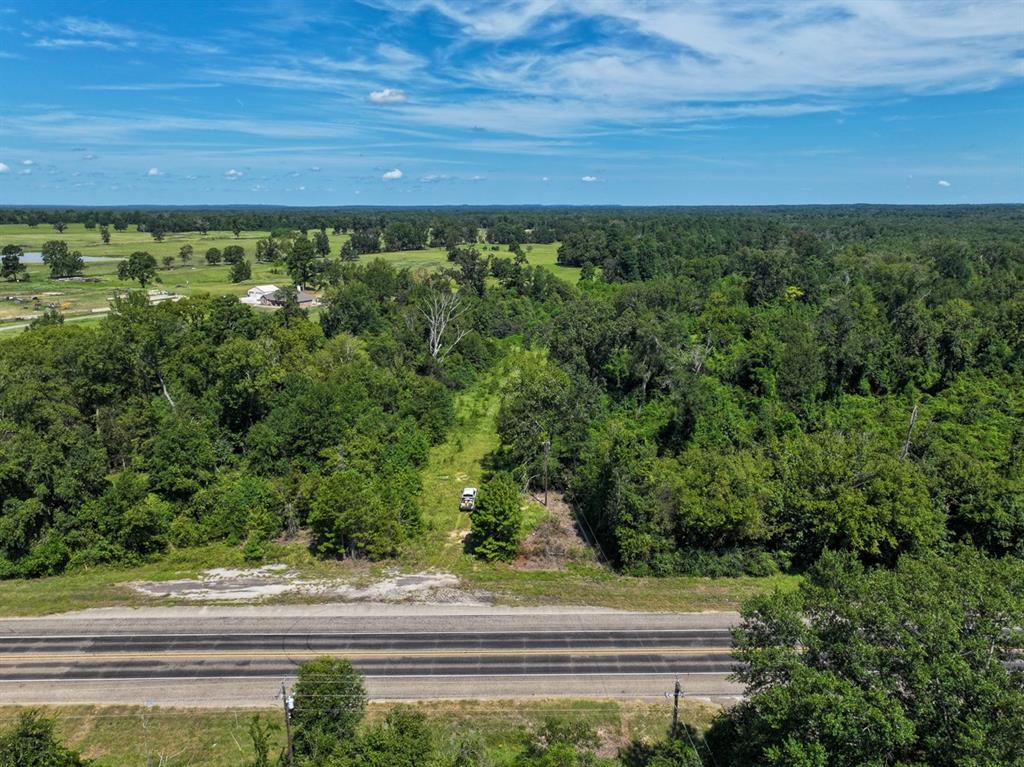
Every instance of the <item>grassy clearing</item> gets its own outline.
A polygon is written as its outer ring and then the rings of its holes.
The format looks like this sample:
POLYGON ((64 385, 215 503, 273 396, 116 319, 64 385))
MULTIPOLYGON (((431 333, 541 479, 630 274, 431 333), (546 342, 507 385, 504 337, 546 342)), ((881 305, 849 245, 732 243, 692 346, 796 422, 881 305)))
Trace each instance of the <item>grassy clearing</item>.
MULTIPOLYGON (((461 577, 470 589, 492 593, 501 603, 525 605, 553 604, 584 605, 655 611, 693 611, 737 608, 745 598, 774 589, 793 590, 800 580, 794 576, 719 578, 678 577, 656 578, 635 578, 620 575, 598 565, 570 565, 561 571, 520 571, 507 564, 482 562, 464 552, 462 540, 470 527, 469 515, 458 510, 458 501, 463 485, 479 485, 483 472, 481 464, 486 455, 499 446, 495 422, 500 400, 500 387, 521 355, 535 353, 513 350, 490 372, 480 378, 456 399, 457 424, 448 440, 432 450, 423 477, 422 508, 427 532, 404 560, 405 567, 429 567, 453 572, 461 577)), ((525 527, 530 530, 547 514, 541 505, 531 502, 526 507, 525 527)))
POLYGON ((144 597, 127 586, 128 582, 146 580, 166 580, 195 577, 207 568, 244 566, 244 560, 238 547, 215 544, 207 546, 172 551, 150 563, 128 568, 111 566, 101 566, 38 579, 20 579, 0 581, 0 616, 21 616, 42 615, 81 609, 114 606, 138 606, 155 603, 155 600, 144 597))
POLYGON ((457 396, 455 406, 457 423, 446 441, 432 449, 423 475, 423 489, 419 500, 424 519, 425 535, 410 553, 410 559, 424 566, 451 570, 464 557, 462 538, 470 527, 470 515, 459 510, 459 501, 463 486, 480 486, 483 473, 481 463, 486 455, 498 446, 498 437, 495 424, 499 402, 498 389, 508 363, 504 363, 479 378, 471 387, 457 396))
MULTIPOLYGON (((251 279, 241 283, 230 283, 228 265, 208 266, 203 257, 210 247, 222 249, 229 245, 241 245, 252 262, 256 242, 270 234, 265 231, 243 231, 238 239, 229 231, 169 233, 162 242, 157 242, 147 233, 128 230, 121 232, 111 231, 111 244, 103 245, 98 229, 88 230, 81 224, 70 224, 62 234, 48 226, 0 225, 0 246, 17 243, 28 252, 38 252, 44 242, 55 239, 64 240, 72 250, 78 250, 85 256, 111 260, 86 263, 84 276, 99 281, 87 283, 50 280, 48 268, 40 264, 27 264, 30 281, 21 283, 0 283, 0 324, 40 314, 50 303, 60 309, 71 322, 92 319, 94 310, 107 308, 115 292, 138 286, 117 279, 117 260, 139 250, 151 253, 158 260, 161 284, 153 287, 188 296, 204 293, 242 295, 251 286, 261 284, 286 284, 291 281, 278 266, 253 262, 251 279), (195 252, 187 267, 176 259, 183 244, 191 244, 195 252), (163 268, 162 258, 166 256, 175 256, 174 268, 163 268)), ((445 249, 431 248, 422 250, 385 253, 362 257, 365 262, 379 257, 398 267, 431 270, 449 266, 445 249)), ((546 267, 573 284, 578 280, 579 269, 556 265, 557 244, 541 245, 529 245, 528 259, 532 263, 546 267)), ((329 235, 332 252, 336 256, 349 234, 329 235)), ((492 252, 489 246, 482 246, 485 255, 508 257, 507 248, 492 252)))
MULTIPOLYGON (((156 763, 169 767, 237 767, 253 757, 248 727, 253 712, 246 710, 157 708, 129 706, 79 706, 43 707, 45 715, 57 717, 60 736, 100 767, 147 767, 156 763)), ((561 717, 586 722, 600 734, 603 754, 610 755, 632 738, 654 739, 663 737, 670 720, 670 702, 577 701, 572 699, 539 701, 436 701, 411 705, 425 714, 431 722, 441 750, 451 749, 464 738, 479 739, 485 746, 492 765, 509 765, 525 733, 539 726, 546 718, 561 717)), ((718 708, 695 701, 683 701, 680 718, 700 730, 706 729, 718 708)), ((380 721, 392 706, 388 704, 370 704, 364 724, 380 721)), ((0 710, 0 728, 8 726, 22 709, 3 706, 0 710)), ((274 734, 275 754, 284 744, 284 734, 280 726, 274 734)), ((277 709, 258 712, 267 719, 279 721, 277 709)))

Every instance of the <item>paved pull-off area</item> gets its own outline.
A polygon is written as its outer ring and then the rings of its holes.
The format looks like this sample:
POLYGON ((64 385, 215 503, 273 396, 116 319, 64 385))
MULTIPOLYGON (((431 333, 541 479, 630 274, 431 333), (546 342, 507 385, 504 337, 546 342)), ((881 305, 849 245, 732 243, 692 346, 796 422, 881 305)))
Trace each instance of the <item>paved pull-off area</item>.
POLYGON ((554 697, 660 698, 679 677, 687 694, 720 700, 740 695, 740 687, 727 679, 732 667, 729 628, 738 618, 734 613, 646 614, 576 608, 510 608, 422 605, 361 605, 171 608, 87 611, 63 616, 0 620, 0 704, 108 703, 195 706, 272 705, 282 682, 291 683, 299 663, 321 655, 347 657, 364 676, 371 697, 378 699, 554 697))

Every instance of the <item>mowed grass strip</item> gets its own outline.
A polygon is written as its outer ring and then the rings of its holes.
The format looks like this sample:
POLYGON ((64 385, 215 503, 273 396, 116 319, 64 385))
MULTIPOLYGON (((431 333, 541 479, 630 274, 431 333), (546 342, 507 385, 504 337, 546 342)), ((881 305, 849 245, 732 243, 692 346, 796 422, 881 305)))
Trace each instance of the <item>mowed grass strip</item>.
MULTIPOLYGON (((274 702, 271 684, 265 709, 252 709, 74 705, 39 707, 34 709, 57 719, 59 736, 99 767, 147 767, 158 764, 168 767, 238 767, 254 758, 248 726, 254 714, 277 725, 272 736, 274 758, 286 742, 278 703, 274 702)), ((436 701, 408 704, 428 717, 439 752, 452 753, 463 740, 478 740, 486 749, 490 765, 510 765, 522 746, 524 733, 537 729, 550 717, 585 722, 599 734, 602 754, 611 756, 631 738, 662 739, 671 721, 671 701, 614 701, 556 699, 535 701, 436 701)), ((703 732, 719 709, 712 704, 683 699, 679 718, 703 732)), ((363 729, 383 720, 394 704, 370 703, 363 724, 363 729)), ((0 706, 0 728, 10 727, 24 707, 0 706)))

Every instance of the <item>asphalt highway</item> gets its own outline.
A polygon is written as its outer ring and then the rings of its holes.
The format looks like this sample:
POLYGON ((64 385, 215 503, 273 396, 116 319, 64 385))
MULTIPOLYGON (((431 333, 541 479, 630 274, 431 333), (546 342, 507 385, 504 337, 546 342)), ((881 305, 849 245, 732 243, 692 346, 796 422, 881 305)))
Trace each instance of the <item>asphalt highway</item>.
POLYGON ((689 693, 710 698, 732 697, 740 691, 727 678, 732 666, 728 618, 716 613, 676 616, 608 612, 534 611, 420 611, 362 615, 334 615, 270 612, 263 621, 258 611, 182 611, 163 610, 159 615, 96 617, 88 620, 18 619, 0 621, 0 703, 157 703, 165 705, 267 704, 282 682, 289 683, 301 662, 324 654, 348 658, 365 677, 372 697, 388 699, 535 697, 661 697, 679 675, 689 693))

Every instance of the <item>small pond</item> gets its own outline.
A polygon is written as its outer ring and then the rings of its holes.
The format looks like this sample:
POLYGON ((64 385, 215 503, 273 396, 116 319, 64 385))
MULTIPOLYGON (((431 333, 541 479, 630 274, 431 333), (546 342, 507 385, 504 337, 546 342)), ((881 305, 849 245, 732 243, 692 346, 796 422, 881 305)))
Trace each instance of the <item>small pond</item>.
MULTIPOLYGON (((21 258, 21 262, 25 264, 43 264, 41 252, 24 252, 21 258)), ((112 256, 83 256, 83 261, 87 263, 112 261, 117 260, 121 260, 120 257, 112 256)))

